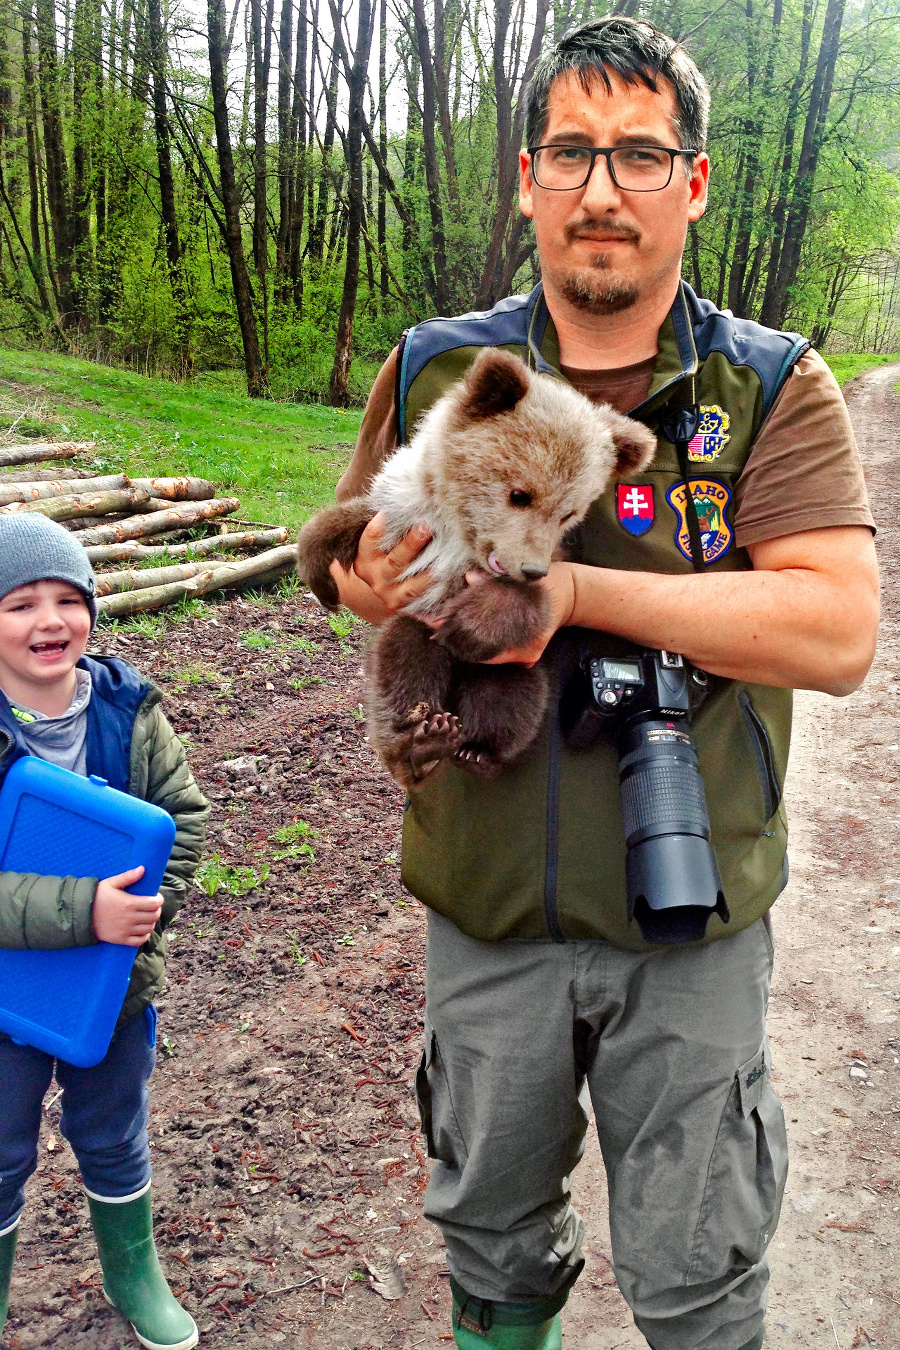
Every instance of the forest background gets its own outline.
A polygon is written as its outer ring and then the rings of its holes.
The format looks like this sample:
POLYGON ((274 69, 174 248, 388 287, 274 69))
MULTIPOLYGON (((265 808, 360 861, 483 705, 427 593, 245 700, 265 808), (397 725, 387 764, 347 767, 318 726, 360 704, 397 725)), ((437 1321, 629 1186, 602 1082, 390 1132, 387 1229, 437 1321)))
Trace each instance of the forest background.
MULTIPOLYGON (((538 277, 533 237, 515 202, 526 84, 538 53, 573 24, 608 11, 586 0, 271 0, 0 0, 0 339, 7 347, 44 348, 180 379, 197 377, 257 396, 347 407, 363 401, 376 368, 406 326, 426 317, 488 307, 506 293, 529 289, 538 277)), ((684 42, 712 85, 711 209, 690 232, 684 273, 697 290, 737 314, 805 332, 825 351, 893 352, 900 346, 900 0, 620 0, 615 12, 648 18, 684 42)))

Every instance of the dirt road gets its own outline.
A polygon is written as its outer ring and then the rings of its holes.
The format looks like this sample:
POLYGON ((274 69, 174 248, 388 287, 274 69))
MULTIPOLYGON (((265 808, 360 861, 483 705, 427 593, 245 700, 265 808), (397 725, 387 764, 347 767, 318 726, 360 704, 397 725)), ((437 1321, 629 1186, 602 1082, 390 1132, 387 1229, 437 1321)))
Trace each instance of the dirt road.
MULTIPOLYGON (((155 636, 132 632, 105 639, 105 651, 128 658, 164 685, 169 713, 214 804, 210 844, 222 875, 214 895, 196 889, 178 925, 160 1023, 163 1044, 153 1087, 152 1144, 159 1247, 173 1283, 201 1325, 204 1350, 419 1350, 448 1345, 448 1284, 441 1244, 419 1213, 427 1176, 412 1097, 422 1000, 423 910, 400 889, 396 868, 401 795, 375 765, 360 725, 359 634, 336 633, 316 606, 303 601, 266 606, 237 599, 155 636)), ((878 660, 862 691, 846 701, 801 694, 787 793, 791 827, 792 882, 775 909, 778 956, 770 1022, 779 1089, 789 1120, 792 1168, 783 1218, 772 1248, 773 1285, 766 1350, 900 1349, 900 870, 896 841, 900 817, 900 489, 894 464, 900 423, 899 366, 863 376, 847 393, 870 478, 887 599, 878 660)), ((38 1173, 31 1183, 4 1347, 124 1350, 134 1339, 101 1300, 97 1265, 73 1161, 60 1137, 58 1101, 47 1110, 38 1173)), ((589 1266, 568 1307, 565 1340, 568 1350, 646 1350, 611 1279, 601 1167, 593 1141, 575 1179, 577 1201, 590 1223, 589 1266)))

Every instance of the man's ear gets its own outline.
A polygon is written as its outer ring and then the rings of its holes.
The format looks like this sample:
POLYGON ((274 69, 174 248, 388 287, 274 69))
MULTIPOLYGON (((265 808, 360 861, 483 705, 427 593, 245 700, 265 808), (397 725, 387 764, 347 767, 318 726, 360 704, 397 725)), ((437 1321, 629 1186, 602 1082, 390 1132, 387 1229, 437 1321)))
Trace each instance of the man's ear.
POLYGON ((460 410, 463 415, 473 420, 484 420, 512 410, 529 390, 531 377, 524 363, 518 358, 497 348, 488 348, 481 351, 465 377, 465 390, 460 410))
POLYGON ((642 471, 649 463, 655 452, 657 444, 654 434, 641 423, 614 412, 610 412, 610 429, 616 455, 615 477, 623 477, 629 474, 642 471))

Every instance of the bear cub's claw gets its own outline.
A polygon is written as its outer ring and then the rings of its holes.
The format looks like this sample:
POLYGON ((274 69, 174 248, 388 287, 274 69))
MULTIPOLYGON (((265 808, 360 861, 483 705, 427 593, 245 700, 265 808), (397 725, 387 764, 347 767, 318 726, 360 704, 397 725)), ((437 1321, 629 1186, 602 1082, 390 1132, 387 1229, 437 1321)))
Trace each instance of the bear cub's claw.
POLYGON ((462 738, 458 719, 455 715, 444 712, 440 712, 421 722, 414 732, 408 758, 415 777, 422 777, 434 767, 440 760, 451 757, 459 748, 462 738))

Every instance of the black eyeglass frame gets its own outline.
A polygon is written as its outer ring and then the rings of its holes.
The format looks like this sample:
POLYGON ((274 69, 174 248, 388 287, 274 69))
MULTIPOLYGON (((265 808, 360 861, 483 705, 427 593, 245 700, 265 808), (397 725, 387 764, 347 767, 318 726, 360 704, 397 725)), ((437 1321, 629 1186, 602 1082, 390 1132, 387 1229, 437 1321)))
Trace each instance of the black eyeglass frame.
POLYGON ((675 157, 694 158, 701 152, 696 150, 674 149, 666 146, 629 144, 612 147, 596 147, 574 144, 570 145, 553 143, 526 147, 527 152, 531 159, 531 171, 533 180, 542 190, 556 192, 581 190, 587 185, 594 170, 597 158, 602 155, 606 160, 608 173, 614 185, 622 191, 644 193, 664 190, 671 183, 675 157), (636 188, 626 187, 618 182, 613 167, 612 156, 615 152, 634 149, 652 150, 668 154, 670 159, 670 168, 666 182, 657 187, 647 188, 636 188), (582 182, 565 187, 548 187, 541 183, 535 174, 534 157, 538 151, 546 149, 567 149, 569 148, 587 151, 591 157, 590 164, 582 182))

